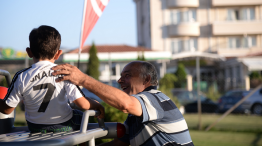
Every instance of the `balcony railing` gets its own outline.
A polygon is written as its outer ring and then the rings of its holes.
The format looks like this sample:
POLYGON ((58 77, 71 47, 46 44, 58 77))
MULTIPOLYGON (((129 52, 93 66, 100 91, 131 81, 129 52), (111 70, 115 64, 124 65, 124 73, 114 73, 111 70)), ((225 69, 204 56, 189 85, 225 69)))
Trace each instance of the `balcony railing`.
POLYGON ((261 5, 262 3, 262 1, 260 0, 212 0, 212 6, 246 6, 250 5, 248 6, 255 5, 261 5))
POLYGON ((168 8, 172 8, 187 7, 198 7, 199 5, 199 1, 197 0, 167 0, 167 6, 168 8))
POLYGON ((189 23, 180 23, 175 25, 171 25, 167 26, 168 33, 169 37, 184 36, 198 36, 200 35, 199 24, 200 23, 195 22, 191 22, 189 23))
POLYGON ((212 29, 213 35, 237 35, 254 34, 261 34, 262 32, 262 21, 235 21, 231 22, 214 22, 212 26, 212 29))

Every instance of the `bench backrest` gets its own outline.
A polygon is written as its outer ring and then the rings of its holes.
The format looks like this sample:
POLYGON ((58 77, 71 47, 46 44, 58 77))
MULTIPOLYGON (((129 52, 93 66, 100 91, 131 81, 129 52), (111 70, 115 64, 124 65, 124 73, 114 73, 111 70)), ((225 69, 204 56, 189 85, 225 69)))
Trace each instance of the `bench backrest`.
MULTIPOLYGON (((0 113, 0 134, 8 133, 11 132, 12 129, 14 124, 15 116, 15 111, 12 112, 12 113, 8 115, 0 113)), ((5 70, 1 70, 0 68, 0 75, 5 76, 6 82, 7 80, 8 87, 10 86, 11 82, 11 77, 9 72, 5 70)), ((0 100, 2 100, 5 96, 7 93, 8 88, 4 87, 0 87, 0 100)))

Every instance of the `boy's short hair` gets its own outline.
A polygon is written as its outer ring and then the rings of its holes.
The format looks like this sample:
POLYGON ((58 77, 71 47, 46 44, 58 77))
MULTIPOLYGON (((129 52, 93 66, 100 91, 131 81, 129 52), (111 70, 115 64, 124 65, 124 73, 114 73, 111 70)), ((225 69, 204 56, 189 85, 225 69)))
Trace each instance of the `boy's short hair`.
POLYGON ((30 33, 29 38, 30 44, 30 48, 32 53, 36 59, 52 59, 57 51, 59 50, 61 43, 61 36, 59 32, 54 28, 50 26, 42 25, 40 27, 33 29, 30 33))

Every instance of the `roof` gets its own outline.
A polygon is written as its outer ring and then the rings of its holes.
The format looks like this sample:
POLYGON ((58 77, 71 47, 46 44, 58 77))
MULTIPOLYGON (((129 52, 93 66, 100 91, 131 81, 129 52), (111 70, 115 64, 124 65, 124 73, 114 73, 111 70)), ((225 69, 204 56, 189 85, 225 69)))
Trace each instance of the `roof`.
POLYGON ((248 68, 249 71, 257 71, 262 70, 262 65, 261 67, 262 62, 262 58, 243 58, 242 61, 248 68))
MULTIPOLYGON (((141 47, 136 47, 125 45, 95 45, 97 50, 97 52, 131 52, 148 51, 153 51, 147 48, 141 47)), ((84 46, 81 53, 88 53, 91 47, 92 46, 86 45, 88 46, 84 46)), ((79 48, 76 49, 68 52, 69 53, 78 53, 79 48)))

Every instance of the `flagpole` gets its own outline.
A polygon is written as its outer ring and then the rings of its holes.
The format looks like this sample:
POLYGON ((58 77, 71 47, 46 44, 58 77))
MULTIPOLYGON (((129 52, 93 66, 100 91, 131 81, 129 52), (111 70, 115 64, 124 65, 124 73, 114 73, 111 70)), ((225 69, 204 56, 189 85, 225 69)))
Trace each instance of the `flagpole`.
POLYGON ((82 43, 83 39, 82 41, 83 33, 83 31, 85 22, 85 18, 86 8, 87 0, 84 0, 84 5, 83 14, 82 23, 80 35, 80 42, 78 56, 78 62, 77 66, 79 69, 80 65, 80 56, 82 49, 82 43))

